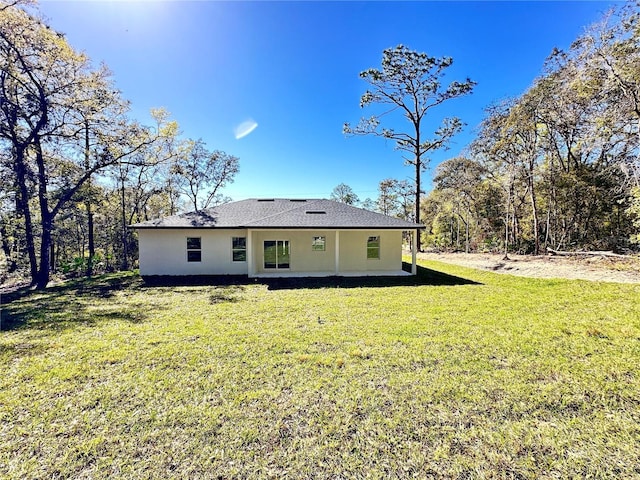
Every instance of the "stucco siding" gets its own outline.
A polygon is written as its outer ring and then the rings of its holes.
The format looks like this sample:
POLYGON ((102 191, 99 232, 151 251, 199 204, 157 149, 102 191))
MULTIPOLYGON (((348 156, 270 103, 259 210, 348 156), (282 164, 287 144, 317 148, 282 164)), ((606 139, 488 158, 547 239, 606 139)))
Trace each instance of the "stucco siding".
POLYGON ((355 271, 398 271, 402 269, 402 232, 398 231, 341 231, 339 236, 340 258, 340 271, 346 272, 355 271), (370 236, 380 236, 380 259, 375 259, 367 258, 367 241, 370 236))
POLYGON ((256 269, 256 273, 273 272, 274 270, 264 268, 264 241, 273 240, 290 241, 290 263, 289 272, 325 272, 329 275, 335 273, 335 231, 309 231, 305 230, 301 231, 273 230, 275 231, 254 231, 252 235, 254 246, 253 250, 256 269), (316 251, 312 250, 313 237, 325 236, 325 251, 316 251))
MULTIPOLYGON (((232 262, 232 237, 244 237, 253 244, 247 250, 247 254, 253 257, 253 274, 272 273, 280 271, 289 273, 320 273, 328 275, 336 275, 336 230, 252 230, 250 237, 245 229, 195 229, 139 229, 140 275, 241 275, 249 273, 248 262, 232 262), (290 250, 289 268, 280 270, 264 268, 264 241, 288 241, 290 250), (201 262, 187 262, 187 237, 201 238, 201 262), (325 237, 325 251, 313 250, 313 237, 325 237)), ((401 247, 402 235, 400 231, 389 231, 341 230, 338 235, 339 253, 339 274, 343 272, 373 272, 398 271, 402 269, 401 247), (378 236, 380 240, 379 258, 367 258, 367 239, 372 236, 378 236)))
MULTIPOLYGON (((256 274, 274 272, 274 269, 264 269, 264 241, 273 240, 290 241, 290 267, 285 271, 292 272, 326 272, 328 276, 336 273, 335 263, 336 257, 336 232, 332 230, 306 230, 298 231, 274 230, 272 231, 253 231, 252 235, 253 243, 253 256, 256 274), (315 236, 324 236, 326 240, 325 251, 313 251, 312 242, 315 236)), ((402 235, 400 231, 355 231, 341 230, 339 234, 339 272, 398 271, 402 269, 401 247, 402 235), (380 236, 380 259, 367 259, 367 239, 371 236, 380 236)))
POLYGON ((232 237, 247 237, 246 230, 236 229, 224 230, 198 229, 140 229, 138 233, 139 239, 139 260, 140 274, 144 276, 153 275, 212 275, 235 274, 248 274, 247 262, 232 262, 232 237), (201 237, 201 262, 187 262, 187 237, 201 237))

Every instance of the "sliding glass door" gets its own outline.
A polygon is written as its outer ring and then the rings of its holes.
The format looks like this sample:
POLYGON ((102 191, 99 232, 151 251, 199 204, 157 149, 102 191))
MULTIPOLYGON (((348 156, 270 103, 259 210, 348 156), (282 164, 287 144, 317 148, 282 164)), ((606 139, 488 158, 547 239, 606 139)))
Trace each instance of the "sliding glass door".
POLYGON ((287 240, 270 240, 268 241, 264 241, 264 269, 286 269, 290 268, 290 242, 287 240))

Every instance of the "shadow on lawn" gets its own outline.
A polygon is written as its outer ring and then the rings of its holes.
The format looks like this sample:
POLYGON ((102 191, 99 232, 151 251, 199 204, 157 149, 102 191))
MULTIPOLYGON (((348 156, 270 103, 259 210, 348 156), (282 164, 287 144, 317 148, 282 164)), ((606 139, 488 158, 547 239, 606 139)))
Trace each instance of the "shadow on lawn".
MULTIPOLYGON (((268 279, 258 279, 257 283, 266 284, 270 290, 274 290, 304 288, 308 289, 313 288, 378 288, 402 286, 444 286, 467 285, 479 285, 478 282, 450 275, 417 265, 417 274, 413 276, 387 276, 355 277, 340 277, 336 276, 319 278, 290 278, 268 279)), ((404 271, 410 271, 411 265, 403 262, 404 271)))
MULTIPOLYGON (((211 286, 241 288, 246 285, 266 285, 269 290, 328 288, 368 288, 402 286, 439 286, 472 285, 479 283, 466 279, 450 275, 423 267, 417 266, 417 276, 382 276, 360 277, 341 277, 337 276, 323 277, 275 278, 249 278, 245 275, 196 276, 192 277, 184 276, 160 276, 144 277, 145 287, 199 286, 211 286)), ((224 291, 219 291, 211 299, 211 303, 218 303, 222 301, 236 301, 237 297, 224 291)), ((403 262, 404 271, 410 271, 411 265, 403 262)))
POLYGON ((110 320, 125 320, 136 324, 148 316, 148 307, 127 305, 120 305, 115 302, 108 304, 109 309, 94 310, 95 299, 108 299, 114 296, 116 292, 139 287, 142 283, 139 277, 132 274, 128 275, 115 274, 69 281, 50 287, 43 291, 35 291, 28 288, 24 288, 2 295, 2 309, 0 313, 0 330, 4 331, 24 327, 43 328, 61 330, 76 325, 91 325, 110 320))
MULTIPOLYGON (((270 290, 330 288, 371 288, 405 286, 437 286, 478 285, 477 282, 418 266, 416 276, 344 277, 250 279, 246 276, 147 277, 143 278, 133 274, 115 274, 70 281, 49 288, 44 291, 35 291, 25 288, 2 295, 2 308, 0 312, 0 330, 11 330, 23 327, 62 330, 76 326, 91 326, 101 322, 122 320, 137 323, 144 321, 152 312, 147 304, 132 302, 95 302, 113 297, 117 292, 130 290, 132 295, 141 288, 152 290, 159 287, 194 286, 212 286, 217 287, 211 294, 209 300, 211 304, 239 302, 242 297, 241 293, 247 285, 264 285, 270 290)), ((403 263, 403 269, 410 269, 410 264, 403 263)))

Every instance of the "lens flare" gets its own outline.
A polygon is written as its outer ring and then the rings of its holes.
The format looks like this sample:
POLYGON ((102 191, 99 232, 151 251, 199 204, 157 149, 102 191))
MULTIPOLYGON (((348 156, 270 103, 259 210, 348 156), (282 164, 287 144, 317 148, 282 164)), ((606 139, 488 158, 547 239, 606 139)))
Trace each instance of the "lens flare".
POLYGON ((257 122, 252 119, 248 119, 239 124, 234 130, 234 134, 236 139, 240 139, 245 137, 255 130, 258 126, 257 122))

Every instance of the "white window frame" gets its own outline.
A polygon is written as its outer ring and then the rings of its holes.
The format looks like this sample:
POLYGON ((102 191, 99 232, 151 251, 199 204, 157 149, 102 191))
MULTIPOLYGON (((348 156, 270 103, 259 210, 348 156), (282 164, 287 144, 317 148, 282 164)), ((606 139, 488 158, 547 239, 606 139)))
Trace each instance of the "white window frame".
POLYGON ((326 250, 326 236, 313 236, 312 239, 312 251, 321 252, 327 251, 326 250))
POLYGON ((186 253, 187 251, 186 259, 188 263, 197 263, 202 262, 202 237, 186 237, 186 253), (191 259, 189 255, 194 253, 198 253, 198 259, 191 259), (198 247, 190 246, 190 244, 193 240, 197 240, 198 247))
POLYGON ((263 266, 265 270, 290 270, 291 260, 291 240, 263 240, 263 251, 264 253, 265 243, 275 243, 275 260, 273 268, 272 266, 267 267, 263 252, 263 266), (280 263, 280 260, 278 250, 279 247, 286 248, 288 258, 288 262, 280 263))
POLYGON ((247 258, 247 240, 246 236, 244 237, 239 236, 237 237, 232 237, 231 247, 232 253, 232 262, 245 262, 246 264, 247 258), (240 239, 244 239, 244 247, 235 247, 234 245, 236 240, 240 239), (238 261, 235 257, 236 253, 240 252, 244 252, 244 259, 238 261))
POLYGON ((380 260, 380 247, 381 243, 380 236, 378 235, 376 236, 368 236, 367 243, 367 260, 380 260), (371 256, 370 253, 372 253, 375 252, 376 256, 371 256), (371 245, 372 242, 374 242, 378 245, 371 245))

